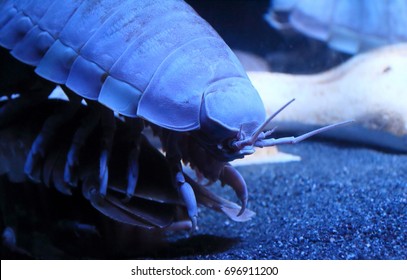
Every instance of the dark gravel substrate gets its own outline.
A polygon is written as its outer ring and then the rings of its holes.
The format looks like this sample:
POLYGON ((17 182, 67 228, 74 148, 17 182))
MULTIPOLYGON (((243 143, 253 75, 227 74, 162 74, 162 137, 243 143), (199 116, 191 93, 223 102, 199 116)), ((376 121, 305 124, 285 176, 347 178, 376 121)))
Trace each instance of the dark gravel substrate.
MULTIPOLYGON (((153 258, 210 259, 407 259, 407 155, 388 154, 368 149, 349 147, 341 147, 324 143, 307 142, 296 145, 281 147, 282 151, 302 156, 302 161, 239 168, 250 188, 250 208, 258 213, 252 221, 244 223, 237 223, 224 219, 222 215, 205 209, 201 211, 199 220, 200 230, 188 239, 183 236, 170 236, 171 242, 167 248, 155 254, 153 258)), ((234 197, 230 192, 229 197, 234 197)))

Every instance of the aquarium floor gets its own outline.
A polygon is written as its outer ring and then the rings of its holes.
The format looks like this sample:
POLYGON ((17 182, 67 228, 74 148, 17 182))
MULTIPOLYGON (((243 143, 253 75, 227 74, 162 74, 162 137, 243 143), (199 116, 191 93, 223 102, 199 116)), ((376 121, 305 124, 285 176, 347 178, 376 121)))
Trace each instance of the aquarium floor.
MULTIPOLYGON (((205 209, 199 213, 199 230, 188 237, 184 235, 174 235, 169 237, 169 243, 163 249, 145 257, 163 259, 169 258, 182 259, 407 259, 407 155, 388 154, 360 147, 342 146, 319 142, 306 142, 296 145, 280 147, 280 150, 301 156, 301 161, 238 168, 246 179, 250 192, 250 209, 256 211, 256 215, 250 222, 238 223, 228 220, 218 213, 205 209)), ((233 197, 233 193, 227 193, 228 197, 233 197)))
MULTIPOLYGON (((248 184, 250 196, 249 208, 257 213, 252 220, 242 223, 232 221, 222 214, 200 206, 198 222, 199 229, 192 233, 172 233, 164 237, 145 232, 138 236, 131 234, 115 234, 117 227, 112 227, 108 239, 112 251, 103 249, 93 235, 87 236, 74 235, 70 237, 60 236, 55 240, 52 227, 41 234, 30 227, 19 228, 18 244, 24 249, 31 247, 34 258, 49 259, 60 258, 77 259, 207 259, 211 260, 230 259, 407 259, 407 155, 386 153, 361 147, 338 145, 332 143, 307 141, 301 144, 279 147, 282 151, 300 156, 302 161, 238 167, 248 184), (115 246, 123 240, 134 241, 133 245, 115 246), (56 251, 52 244, 65 245, 56 251), (28 241, 30 246, 24 246, 28 241)), ((236 196, 230 188, 216 185, 209 187, 214 191, 231 200, 236 201, 236 196)), ((26 255, 5 255, 1 258, 26 258, 26 255)), ((72 197, 65 196, 68 201, 72 197)), ((31 200, 36 201, 36 195, 31 200)))

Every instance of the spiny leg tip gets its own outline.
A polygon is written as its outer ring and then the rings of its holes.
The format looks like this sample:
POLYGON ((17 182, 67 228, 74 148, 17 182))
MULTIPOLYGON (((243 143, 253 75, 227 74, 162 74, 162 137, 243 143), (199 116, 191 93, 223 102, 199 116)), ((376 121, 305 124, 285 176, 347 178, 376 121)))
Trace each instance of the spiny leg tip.
POLYGON ((191 218, 190 216, 191 223, 192 223, 190 232, 192 233, 196 231, 197 231, 198 228, 197 223, 197 216, 192 216, 191 218))
POLYGON ((237 217, 240 217, 243 213, 244 215, 244 213, 246 209, 247 203, 243 203, 239 212, 237 215, 237 217))

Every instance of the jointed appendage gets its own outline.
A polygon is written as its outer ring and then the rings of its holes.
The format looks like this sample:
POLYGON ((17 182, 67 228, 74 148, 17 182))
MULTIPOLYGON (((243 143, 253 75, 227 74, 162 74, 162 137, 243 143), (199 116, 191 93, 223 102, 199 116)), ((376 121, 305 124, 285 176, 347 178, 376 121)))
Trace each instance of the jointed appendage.
POLYGON ((232 187, 239 199, 242 203, 240 213, 239 211, 238 216, 242 215, 244 212, 247 206, 248 198, 248 191, 247 186, 244 179, 240 173, 233 167, 229 164, 226 164, 221 172, 219 180, 221 181, 222 185, 228 185, 232 187))
POLYGON ((82 98, 75 94, 71 92, 68 95, 70 100, 70 106, 66 107, 66 109, 48 118, 45 122, 39 134, 34 141, 31 148, 26 161, 24 170, 27 175, 34 181, 39 182, 41 181, 40 174, 41 173, 39 170, 47 148, 53 140, 55 136, 56 131, 60 128, 67 122, 72 119, 80 107, 82 98))
POLYGON ((109 109, 105 107, 101 106, 100 111, 101 109, 101 124, 102 130, 101 145, 101 149, 99 163, 100 168, 99 169, 100 195, 106 195, 107 191, 108 183, 108 175, 109 173, 108 168, 108 164, 113 143, 114 133, 116 127, 114 113, 109 109))
MULTIPOLYGON (((77 170, 79 163, 80 150, 83 147, 89 136, 100 123, 102 129, 102 133, 100 142, 99 167, 99 193, 103 196, 107 195, 108 186, 109 170, 108 168, 110 155, 115 133, 116 121, 112 111, 93 101, 87 101, 90 112, 83 120, 80 126, 75 133, 73 138, 72 143, 67 155, 67 160, 64 171, 64 180, 72 186, 76 186, 78 181, 77 170)), ((130 149, 128 159, 127 184, 125 202, 128 202, 134 194, 138 180, 140 147, 141 133, 144 127, 143 121, 139 119, 126 118, 127 138, 130 143, 130 149)))
POLYGON ((344 122, 338 123, 326 126, 323 127, 309 132, 296 137, 293 136, 289 137, 284 137, 275 139, 273 138, 266 138, 259 141, 256 141, 254 145, 261 148, 263 147, 279 145, 286 144, 295 144, 315 135, 325 131, 352 123, 354 121, 346 121, 344 122))
MULTIPOLYGON (((242 132, 241 133, 242 127, 240 129, 235 140, 231 142, 230 147, 233 150, 237 153, 247 147, 259 147, 259 148, 272 146, 286 144, 294 144, 302 141, 310 137, 325 131, 349 124, 354 121, 347 121, 330 125, 317 129, 296 137, 284 137, 275 139, 270 137, 276 129, 275 127, 268 131, 264 131, 267 125, 284 109, 296 99, 292 99, 284 105, 268 118, 249 136, 241 140, 242 132)), ((238 171, 234 169, 230 165, 226 164, 221 173, 219 178, 222 183, 230 185, 235 191, 242 203, 242 207, 239 216, 243 213, 246 207, 247 201, 247 187, 244 180, 238 171)))
POLYGON ((87 103, 91 109, 88 114, 82 121, 80 126, 75 133, 73 137, 72 143, 69 149, 67 156, 67 161, 65 165, 64 172, 64 181, 68 184, 72 186, 77 186, 78 180, 78 175, 79 157, 81 149, 84 145, 89 136, 94 130, 99 122, 100 118, 99 111, 91 106, 92 103, 87 103))
POLYGON ((179 142, 178 134, 174 133, 170 133, 166 145, 166 157, 169 163, 173 184, 179 192, 184 203, 187 209, 188 215, 192 223, 192 230, 195 230, 197 227, 197 222, 198 208, 196 198, 193 190, 191 186, 185 179, 182 168, 181 161, 181 154, 178 146, 179 142))
POLYGON ((142 119, 127 118, 126 121, 128 123, 129 129, 130 153, 129 151, 128 161, 127 180, 126 196, 125 200, 128 201, 134 193, 136 189, 137 184, 139 175, 139 164, 140 148, 140 144, 142 133, 144 127, 144 123, 142 119))
POLYGON ((278 145, 285 144, 294 144, 302 141, 310 137, 328 130, 349 124, 354 121, 346 121, 330 125, 317 129, 296 137, 293 136, 274 139, 275 138, 269 138, 276 129, 276 127, 272 128, 271 130, 265 131, 264 130, 269 123, 282 111, 296 99, 292 99, 284 105, 263 122, 251 136, 245 139, 239 140, 232 143, 232 147, 237 150, 241 150, 246 146, 265 147, 278 145))

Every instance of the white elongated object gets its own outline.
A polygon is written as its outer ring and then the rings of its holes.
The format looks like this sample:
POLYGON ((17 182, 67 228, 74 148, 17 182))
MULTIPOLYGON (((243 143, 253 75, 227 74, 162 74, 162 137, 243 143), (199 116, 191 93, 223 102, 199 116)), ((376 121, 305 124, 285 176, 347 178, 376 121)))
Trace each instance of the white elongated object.
POLYGON ((353 119, 367 128, 386 131, 399 136, 407 134, 407 44, 403 43, 382 48, 356 56, 340 66, 323 73, 310 75, 295 75, 267 72, 248 72, 249 77, 263 99, 268 116, 288 100, 296 97, 296 101, 275 118, 279 121, 292 121, 320 125, 333 123, 349 119, 353 119))

